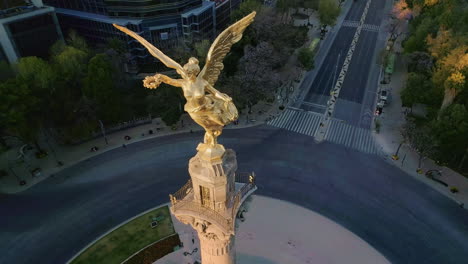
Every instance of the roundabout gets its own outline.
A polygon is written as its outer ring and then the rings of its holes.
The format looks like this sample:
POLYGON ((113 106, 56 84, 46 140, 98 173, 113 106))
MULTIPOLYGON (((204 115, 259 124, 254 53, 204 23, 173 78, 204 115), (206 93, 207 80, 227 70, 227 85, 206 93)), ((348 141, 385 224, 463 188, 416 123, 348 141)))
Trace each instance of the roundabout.
MULTIPOLYGON (((256 171, 258 188, 256 194, 286 201, 320 214, 353 233, 368 244, 391 263, 464 263, 468 249, 468 213, 455 203, 376 156, 360 153, 329 143, 315 144, 310 137, 267 126, 260 126, 251 128, 225 131, 220 141, 228 148, 236 149, 240 171, 256 171)), ((201 133, 192 133, 152 139, 128 145, 126 149, 115 149, 64 170, 55 176, 20 194, 0 196, 0 211, 8 213, 8 217, 0 218, 0 263, 64 263, 93 240, 124 221, 149 209, 169 201, 168 194, 174 192, 188 180, 187 163, 200 139, 201 133)))

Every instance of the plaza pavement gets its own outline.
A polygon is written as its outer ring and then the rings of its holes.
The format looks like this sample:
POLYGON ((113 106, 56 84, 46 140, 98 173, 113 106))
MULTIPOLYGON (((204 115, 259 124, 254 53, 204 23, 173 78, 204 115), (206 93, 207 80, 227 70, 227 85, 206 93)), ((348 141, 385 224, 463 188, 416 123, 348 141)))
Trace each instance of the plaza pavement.
MULTIPOLYGON (((342 263, 355 264, 369 263, 376 264, 390 263, 387 259, 367 243, 353 233, 325 217, 307 209, 284 201, 263 196, 253 195, 251 201, 246 202, 248 211, 244 215, 246 220, 242 222, 237 219, 236 242, 236 251, 237 263, 248 264, 279 264, 286 263, 290 264, 321 263, 338 264, 342 263)), ((153 264, 193 264, 196 260, 200 261, 200 247, 196 232, 189 226, 181 223, 173 217, 174 226, 184 246, 180 249, 158 260, 153 264), (191 253, 184 256, 184 252, 191 253), (197 252, 193 252, 196 247, 197 252)))

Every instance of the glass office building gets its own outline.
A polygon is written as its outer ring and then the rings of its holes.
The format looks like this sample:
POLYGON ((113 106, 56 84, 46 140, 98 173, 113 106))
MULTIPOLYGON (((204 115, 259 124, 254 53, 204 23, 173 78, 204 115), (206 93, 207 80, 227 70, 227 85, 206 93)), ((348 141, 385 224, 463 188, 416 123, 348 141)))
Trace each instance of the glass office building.
POLYGON ((53 7, 44 6, 40 1, 35 1, 35 5, 28 1, 4 1, 0 9, 0 40, 1 52, 0 56, 6 59, 10 63, 16 62, 20 57, 31 56, 36 56, 48 59, 50 47, 59 39, 63 39, 56 15, 53 7))
POLYGON ((216 22, 215 3, 210 1, 194 0, 75 0, 43 0, 48 4, 56 7, 58 19, 64 34, 68 34, 69 30, 73 29, 86 38, 92 45, 105 44, 111 38, 117 38, 123 40, 126 44, 134 64, 142 64, 154 61, 153 57, 137 42, 119 31, 112 26, 113 23, 128 27, 164 51, 182 43, 205 38, 212 39, 216 31, 216 22))

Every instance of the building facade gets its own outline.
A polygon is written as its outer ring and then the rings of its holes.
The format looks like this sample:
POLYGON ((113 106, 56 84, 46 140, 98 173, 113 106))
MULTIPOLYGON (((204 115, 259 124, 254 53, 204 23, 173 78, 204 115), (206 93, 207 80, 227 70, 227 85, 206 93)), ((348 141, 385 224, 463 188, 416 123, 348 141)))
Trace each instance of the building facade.
POLYGON ((58 40, 63 39, 56 15, 53 7, 44 6, 40 0, 30 1, 17 1, 10 0, 4 1, 0 7, 0 60, 5 60, 11 63, 15 63, 19 58, 29 56, 36 56, 44 58, 48 58, 50 47, 58 40))
POLYGON ((115 23, 127 27, 149 41, 156 46, 164 51, 176 46, 205 38, 212 39, 216 33, 216 11, 214 2, 198 0, 148 0, 144 1, 124 0, 43 0, 48 4, 54 6, 63 32, 67 34, 72 29, 85 38, 93 45, 106 44, 108 40, 114 38, 119 39, 125 43, 130 55, 129 60, 134 64, 142 64, 153 62, 154 58, 136 41, 116 29, 111 25, 115 23))
POLYGON ((217 33, 221 32, 230 25, 231 21, 230 20, 231 14, 234 10, 238 9, 242 1, 243 0, 211 0, 216 3, 215 4, 216 12, 216 29, 217 33))

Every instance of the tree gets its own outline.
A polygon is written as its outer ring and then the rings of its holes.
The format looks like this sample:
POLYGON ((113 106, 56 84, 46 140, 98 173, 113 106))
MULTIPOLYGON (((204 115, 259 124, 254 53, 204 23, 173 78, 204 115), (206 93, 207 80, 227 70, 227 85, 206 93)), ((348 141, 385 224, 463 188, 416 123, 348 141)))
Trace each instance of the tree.
POLYGON ((241 60, 241 64, 239 70, 234 77, 235 82, 231 82, 239 88, 233 91, 233 99, 242 106, 248 106, 249 108, 261 100, 274 96, 274 92, 278 86, 279 78, 278 74, 273 71, 273 65, 275 65, 277 58, 274 54, 274 50, 270 43, 262 42, 255 47, 246 47, 246 51, 244 56, 241 60))
POLYGON ((38 143, 38 135, 41 128, 41 118, 37 116, 37 113, 41 111, 40 106, 40 100, 32 94, 31 90, 25 82, 19 79, 10 79, 0 84, 0 130, 2 133, 19 137, 23 142, 34 143, 40 152, 41 148, 38 143))
POLYGON ((80 49, 75 48, 71 46, 66 46, 57 56, 52 57, 52 61, 57 70, 60 74, 61 79, 67 83, 67 85, 78 86, 80 85, 81 81, 86 72, 86 65, 88 58, 88 54, 80 49))
POLYGON ((424 74, 428 76, 430 75, 434 64, 433 62, 433 58, 428 53, 424 52, 414 52, 408 55, 408 71, 410 72, 414 72, 424 74))
POLYGON ((437 25, 432 18, 428 17, 424 17, 420 22, 416 25, 411 24, 413 25, 409 28, 411 33, 409 38, 404 42, 404 49, 406 53, 411 53, 417 51, 425 51, 427 47, 425 41, 429 33, 433 32, 437 25))
POLYGON ((402 28, 405 24, 407 20, 411 18, 413 12, 412 11, 409 7, 406 1, 407 0, 400 0, 394 4, 391 14, 392 20, 390 24, 389 23, 390 40, 392 40, 392 44, 403 32, 402 28))
POLYGON ((209 50, 211 46, 211 42, 209 40, 205 39, 203 40, 195 43, 194 46, 195 51, 198 58, 200 67, 203 68, 208 51, 209 50))
POLYGON ((314 52, 309 49, 309 48, 304 47, 300 49, 298 54, 298 58, 303 67, 307 70, 309 70, 313 69, 314 65, 314 52))
POLYGON ((311 9, 318 10, 319 6, 319 1, 317 0, 303 0, 303 7, 306 8, 311 9))
POLYGON ((70 46, 64 46, 61 52, 52 57, 51 60, 52 66, 57 75, 56 84, 51 92, 49 105, 50 111, 48 117, 59 131, 66 131, 60 134, 65 138, 68 138, 68 132, 76 132, 76 123, 79 118, 76 115, 82 95, 83 80, 86 75, 87 70, 88 54, 83 51, 70 46))
POLYGON ((13 70, 10 66, 6 61, 0 61, 0 82, 1 82, 14 77, 15 75, 14 71, 13 70))
POLYGON ((436 85, 444 87, 444 99, 441 106, 441 112, 448 106, 453 103, 456 96, 464 90, 468 86, 465 80, 466 76, 468 73, 468 45, 464 45, 454 49, 450 51, 448 55, 439 61, 437 65, 438 66, 433 76, 433 80, 436 85))
POLYGON ((292 6, 292 1, 286 0, 277 0, 276 3, 276 9, 281 15, 281 20, 282 22, 286 20, 284 19, 287 19, 289 14, 289 10, 292 6))
POLYGON ((182 95, 182 90, 179 88, 173 87, 166 84, 161 84, 157 89, 158 91, 151 90, 145 101, 147 106, 148 112, 156 116, 160 116, 166 125, 170 126, 178 122, 183 111, 184 99, 182 95))
POLYGON ((24 57, 19 60, 17 66, 18 75, 17 76, 17 85, 26 85, 28 88, 28 96, 34 99, 28 103, 29 108, 26 114, 25 122, 18 122, 19 127, 17 131, 26 142, 34 143, 40 153, 42 150, 38 143, 38 134, 50 124, 49 114, 53 111, 51 104, 54 99, 52 95, 57 85, 57 74, 48 62, 36 57, 24 57), (32 132, 26 132, 22 131, 27 127, 31 127, 32 132))
POLYGON ((113 76, 114 70, 110 61, 110 60, 106 54, 97 54, 88 62, 88 72, 84 82, 82 92, 85 97, 95 102, 97 110, 97 118, 108 122, 113 123, 119 120, 122 108, 122 107, 119 101, 119 97, 115 90, 114 80, 113 76))
POLYGON ((49 89, 54 89, 54 84, 56 77, 56 73, 49 64, 49 63, 37 57, 22 57, 18 62, 17 66, 18 74, 18 78, 22 79, 28 85, 34 89, 31 89, 37 93, 49 93, 49 89))
POLYGON ((262 2, 264 1, 256 0, 247 0, 243 2, 242 2, 239 7, 238 9, 231 13, 231 20, 235 21, 239 20, 253 11, 257 11, 257 12, 262 9, 262 2))
POLYGON ((408 5, 406 1, 407 0, 398 0, 394 5, 391 13, 393 18, 400 20, 407 20, 411 18, 412 12, 411 8, 408 5))
POLYGON ((462 165, 464 156, 468 147, 468 142, 466 139, 466 135, 468 135, 468 112, 465 106, 461 104, 455 104, 446 108, 442 113, 439 119, 433 121, 431 125, 433 133, 438 142, 438 159, 446 163, 450 163, 451 165, 459 167, 462 165))
POLYGON ((406 86, 401 93, 402 105, 408 107, 412 107, 416 103, 426 103, 427 96, 432 86, 430 80, 428 80, 427 76, 423 74, 413 72, 408 74, 407 83, 406 81, 406 86))
POLYGON ((335 25, 336 21, 337 18, 340 13, 340 8, 335 0, 320 0, 319 3, 319 11, 318 9, 319 15, 319 19, 322 25, 328 25, 332 26, 335 25))
POLYGON ((429 127, 427 126, 418 127, 414 124, 413 120, 407 120, 407 122, 404 126, 402 131, 405 139, 409 142, 411 147, 415 149, 419 153, 418 165, 418 169, 420 169, 422 160, 425 156, 428 157, 432 156, 435 152, 437 143, 431 132, 429 127))
POLYGON ((450 50, 452 49, 453 45, 452 38, 453 38, 452 34, 450 30, 445 30, 441 28, 438 32, 436 37, 434 38, 429 34, 426 39, 426 42, 428 46, 428 50, 432 57, 436 59, 442 58, 447 55, 450 50))
POLYGON ((82 51, 86 53, 89 53, 90 51, 87 43, 85 39, 80 36, 76 31, 72 29, 69 33, 67 38, 66 41, 68 45, 74 48, 82 51))
POLYGON ((125 43, 121 40, 117 38, 113 37, 115 38, 112 38, 107 41, 107 45, 106 45, 108 49, 110 49, 114 50, 119 54, 121 55, 125 53, 126 51, 125 43))

